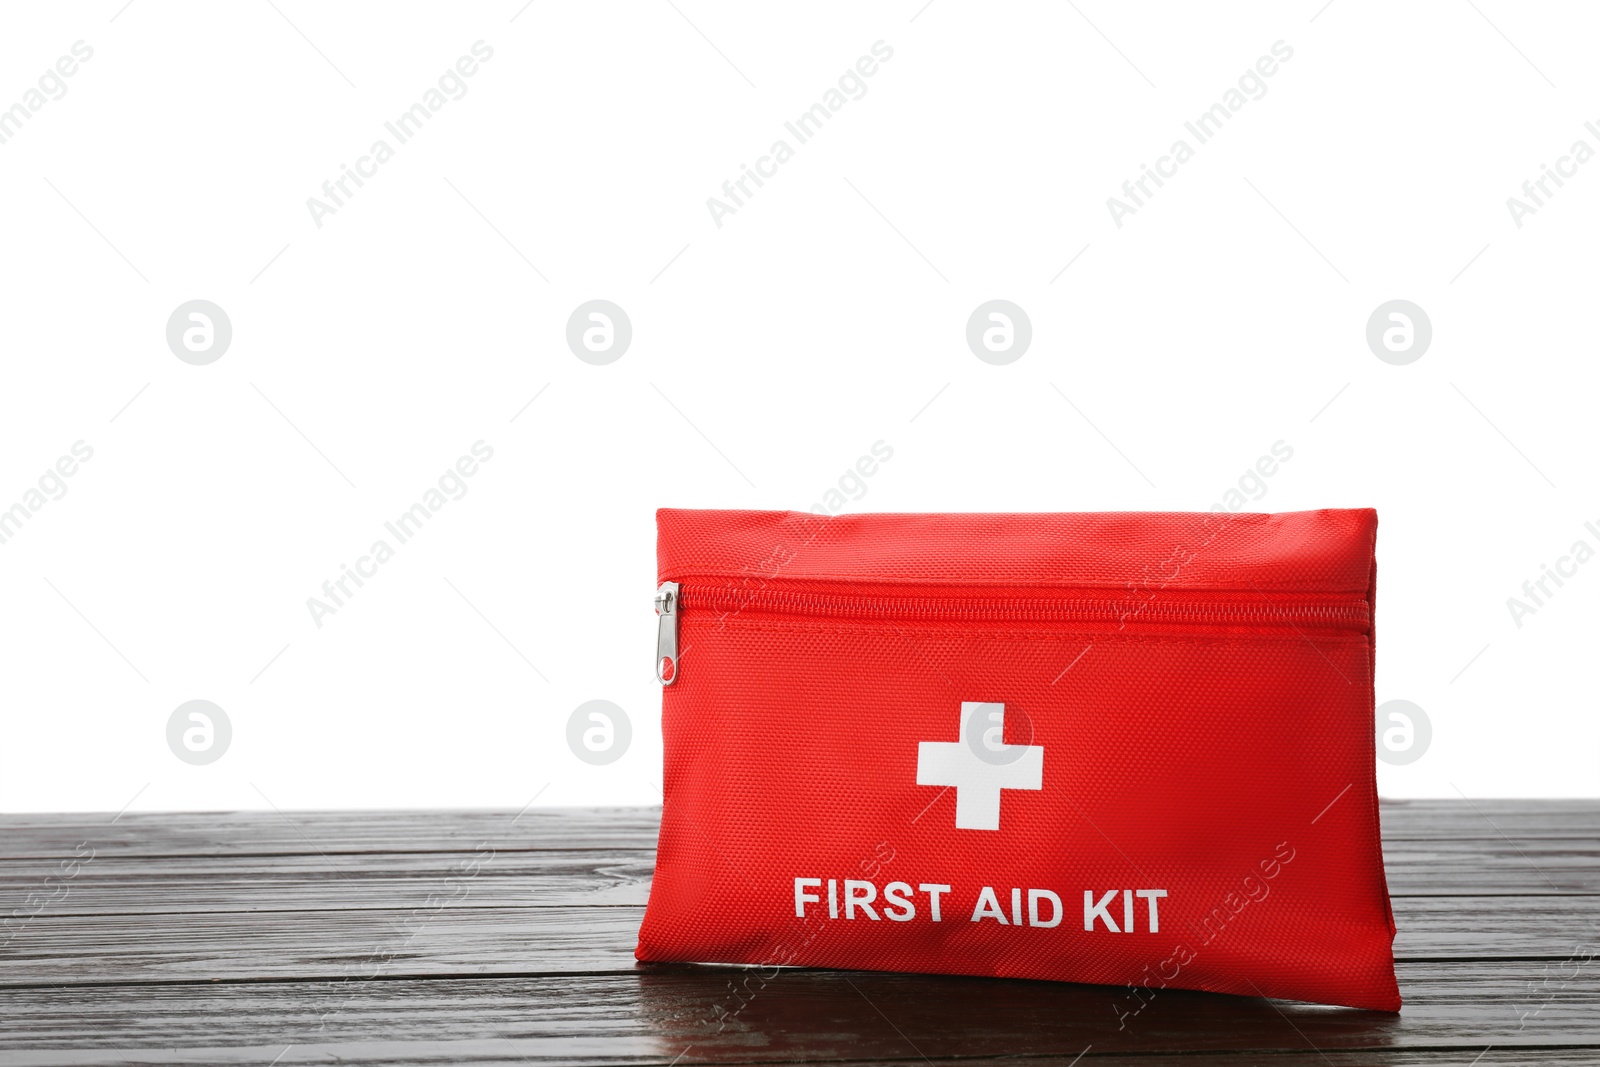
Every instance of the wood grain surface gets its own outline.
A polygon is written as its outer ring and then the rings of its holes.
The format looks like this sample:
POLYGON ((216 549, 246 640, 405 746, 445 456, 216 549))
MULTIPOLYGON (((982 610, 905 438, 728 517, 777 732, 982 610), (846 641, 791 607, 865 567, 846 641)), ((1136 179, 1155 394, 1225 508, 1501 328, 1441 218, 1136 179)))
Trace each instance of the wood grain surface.
POLYGON ((1083 985, 852 972, 788 971, 762 983, 740 968, 636 965, 631 953, 653 866, 656 809, 0 816, 0 988, 0 1065, 164 1063, 611 1064, 915 1063, 957 1059, 1107 1067, 1149 1062, 1184 1067, 1415 1064, 1490 1067, 1501 1063, 1600 1064, 1600 802, 1456 801, 1384 803, 1385 856, 1399 934, 1395 947, 1406 1008, 1398 1015, 1169 990, 1124 1020, 1126 989, 1083 985))

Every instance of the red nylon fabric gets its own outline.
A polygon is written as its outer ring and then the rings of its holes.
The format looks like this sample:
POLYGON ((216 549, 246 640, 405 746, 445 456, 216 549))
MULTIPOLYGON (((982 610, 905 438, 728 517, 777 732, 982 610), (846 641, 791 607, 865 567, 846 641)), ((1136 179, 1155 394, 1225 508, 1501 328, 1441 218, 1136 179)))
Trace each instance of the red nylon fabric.
POLYGON ((665 795, 656 873, 636 952, 639 959, 991 975, 1259 995, 1393 1011, 1401 1005, 1392 963, 1393 924, 1382 866, 1374 767, 1372 641, 1375 511, 1335 510, 1281 514, 873 514, 827 518, 795 512, 659 511, 659 580, 681 583, 677 677, 663 692, 665 795))

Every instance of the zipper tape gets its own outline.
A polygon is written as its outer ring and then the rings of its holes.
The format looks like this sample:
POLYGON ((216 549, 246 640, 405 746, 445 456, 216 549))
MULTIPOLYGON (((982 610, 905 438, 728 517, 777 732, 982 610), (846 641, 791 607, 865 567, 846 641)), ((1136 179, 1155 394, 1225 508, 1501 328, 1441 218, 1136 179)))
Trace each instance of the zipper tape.
POLYGON ((764 588, 751 590, 710 580, 692 583, 662 582, 654 598, 658 616, 657 681, 668 686, 677 678, 679 613, 687 610, 732 614, 746 612, 851 619, 897 619, 909 621, 1049 622, 1124 623, 1203 626, 1271 626, 1368 631, 1371 619, 1370 604, 1363 594, 1268 594, 1260 591, 1218 590, 1157 591, 1144 596, 1113 589, 1066 589, 1023 592, 978 592, 940 591, 922 595, 905 593, 877 594, 764 588))

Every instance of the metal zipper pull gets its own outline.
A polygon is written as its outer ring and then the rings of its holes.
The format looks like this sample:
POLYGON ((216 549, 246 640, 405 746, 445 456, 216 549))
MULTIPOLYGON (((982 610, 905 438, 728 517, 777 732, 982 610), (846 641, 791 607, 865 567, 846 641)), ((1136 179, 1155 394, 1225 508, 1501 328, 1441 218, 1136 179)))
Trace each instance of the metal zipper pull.
POLYGON ((662 582, 658 588, 655 598, 655 609, 658 615, 658 639, 655 671, 657 680, 662 686, 669 686, 676 680, 678 669, 678 614, 679 584, 674 582, 662 582))

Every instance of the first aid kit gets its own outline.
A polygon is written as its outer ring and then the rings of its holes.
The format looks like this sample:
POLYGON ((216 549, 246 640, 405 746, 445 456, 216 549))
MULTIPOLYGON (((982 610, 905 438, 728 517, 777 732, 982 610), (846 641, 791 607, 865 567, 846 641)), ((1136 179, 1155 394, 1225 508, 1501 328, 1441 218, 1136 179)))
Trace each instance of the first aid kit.
POLYGON ((656 870, 635 954, 641 960, 942 973, 1205 990, 1393 1011, 1399 1008, 1376 795, 1373 665, 1376 512, 1363 509, 1250 515, 1219 509, 1209 513, 873 514, 676 510, 658 511, 657 676, 663 687, 664 797, 656 870))

